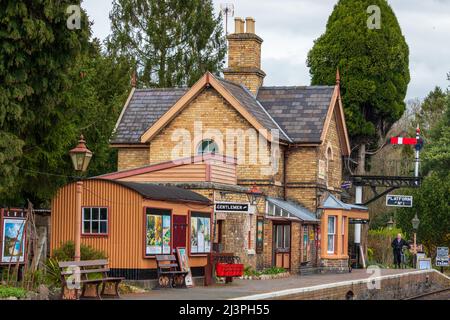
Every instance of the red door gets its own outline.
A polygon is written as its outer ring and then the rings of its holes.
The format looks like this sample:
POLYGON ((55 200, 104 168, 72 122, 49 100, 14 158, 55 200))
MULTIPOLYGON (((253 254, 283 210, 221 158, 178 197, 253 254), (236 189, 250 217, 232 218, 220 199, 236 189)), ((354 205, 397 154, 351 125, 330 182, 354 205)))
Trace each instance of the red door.
POLYGON ((187 216, 175 215, 173 217, 173 231, 174 229, 173 238, 173 248, 174 250, 179 247, 186 247, 187 224, 187 216))

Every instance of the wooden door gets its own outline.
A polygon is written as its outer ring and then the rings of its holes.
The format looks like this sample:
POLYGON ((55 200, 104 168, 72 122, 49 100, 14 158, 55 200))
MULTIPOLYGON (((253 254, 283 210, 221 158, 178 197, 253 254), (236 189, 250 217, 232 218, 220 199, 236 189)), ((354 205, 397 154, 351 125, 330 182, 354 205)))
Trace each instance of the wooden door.
POLYGON ((187 225, 187 218, 186 216, 178 215, 174 215, 173 218, 173 248, 174 250, 179 247, 183 247, 186 248, 187 225))
POLYGON ((274 224, 273 229, 273 240, 274 238, 273 247, 273 262, 274 266, 286 269, 290 269, 290 256, 291 228, 290 224, 274 224))

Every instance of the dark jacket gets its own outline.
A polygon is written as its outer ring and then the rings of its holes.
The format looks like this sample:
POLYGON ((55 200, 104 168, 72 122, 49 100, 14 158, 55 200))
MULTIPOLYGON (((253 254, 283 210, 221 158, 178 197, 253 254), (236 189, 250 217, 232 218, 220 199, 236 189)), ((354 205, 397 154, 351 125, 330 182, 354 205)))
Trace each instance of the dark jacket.
POLYGON ((401 239, 399 242, 397 238, 396 238, 392 241, 391 245, 394 251, 401 252, 403 247, 403 246, 407 246, 409 250, 410 246, 404 239, 401 239))

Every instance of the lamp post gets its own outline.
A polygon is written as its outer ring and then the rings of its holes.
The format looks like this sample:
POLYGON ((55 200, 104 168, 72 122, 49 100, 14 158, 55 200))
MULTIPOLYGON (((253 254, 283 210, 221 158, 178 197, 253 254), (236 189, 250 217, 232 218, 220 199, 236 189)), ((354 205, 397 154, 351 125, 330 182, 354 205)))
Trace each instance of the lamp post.
POLYGON ((247 192, 248 199, 251 205, 257 205, 259 198, 263 197, 263 192, 255 185, 247 192))
MULTIPOLYGON (((80 173, 86 171, 90 161, 92 157, 92 152, 88 149, 87 149, 83 135, 81 135, 77 146, 71 150, 69 152, 75 171, 80 173)), ((81 210, 82 198, 83 181, 81 179, 76 182, 76 214, 75 225, 76 223, 75 232, 75 255, 74 257, 75 261, 80 261, 81 253, 80 254, 81 240, 81 234, 82 214, 81 210)))
POLYGON ((387 223, 388 230, 392 231, 390 230, 392 230, 394 225, 394 222, 391 216, 389 220, 387 223))
POLYGON ((414 231, 414 252, 415 256, 417 254, 416 241, 416 236, 420 221, 417 216, 417 214, 416 213, 414 217, 411 221, 414 231))
POLYGON ((411 221, 414 232, 414 236, 413 245, 414 246, 413 253, 413 267, 416 268, 417 266, 417 249, 416 238, 417 232, 419 225, 420 221, 417 216, 417 212, 414 217, 411 221))

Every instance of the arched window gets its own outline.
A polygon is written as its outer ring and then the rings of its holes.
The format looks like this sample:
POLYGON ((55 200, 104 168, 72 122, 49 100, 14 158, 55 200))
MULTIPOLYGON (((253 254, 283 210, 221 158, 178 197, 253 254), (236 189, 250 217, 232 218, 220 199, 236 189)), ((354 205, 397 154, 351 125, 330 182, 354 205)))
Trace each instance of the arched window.
POLYGON ((327 185, 330 181, 332 176, 332 166, 331 164, 333 160, 333 153, 332 149, 330 145, 327 146, 326 157, 326 175, 327 185))
POLYGON ((201 155, 202 154, 214 153, 218 153, 218 146, 216 142, 215 142, 211 139, 205 139, 200 142, 197 148, 197 154, 201 155))

